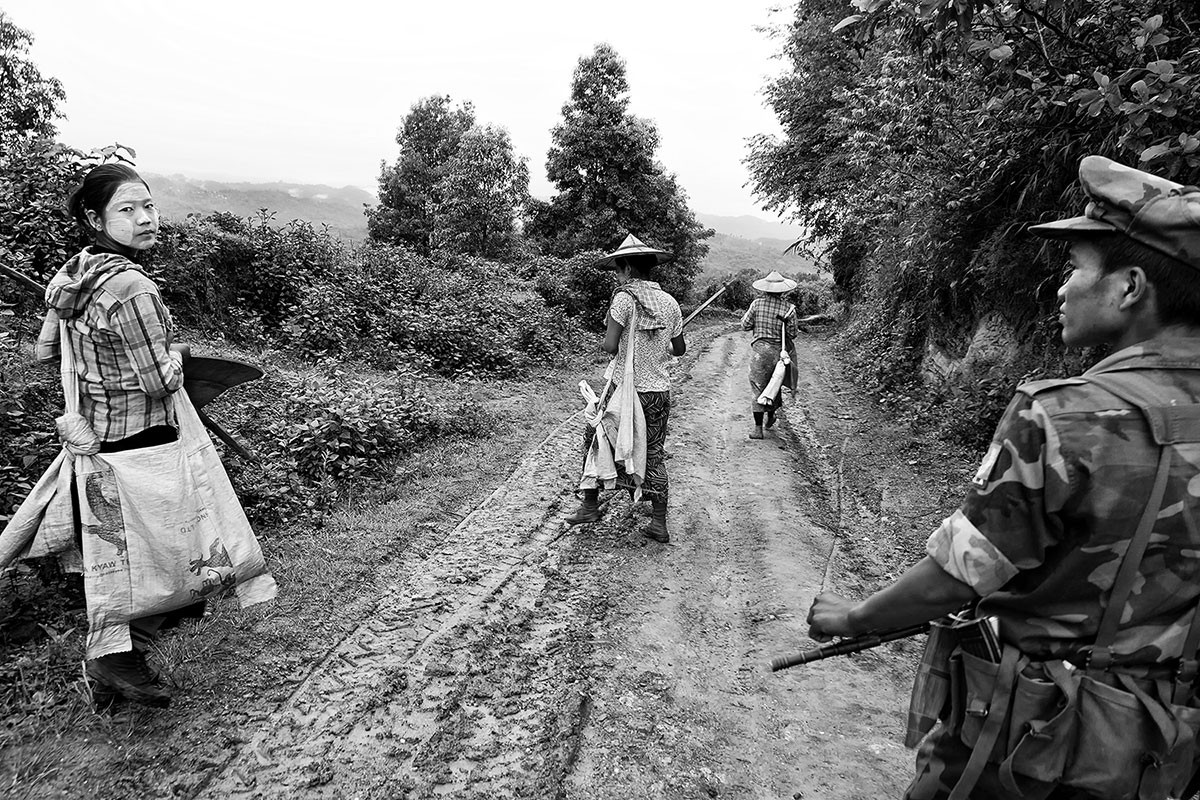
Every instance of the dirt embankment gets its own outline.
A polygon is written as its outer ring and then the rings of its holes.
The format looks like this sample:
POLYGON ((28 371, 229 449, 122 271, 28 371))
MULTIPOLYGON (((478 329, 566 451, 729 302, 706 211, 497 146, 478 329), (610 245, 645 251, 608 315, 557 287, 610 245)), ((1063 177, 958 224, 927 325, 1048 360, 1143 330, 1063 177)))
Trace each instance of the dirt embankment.
MULTIPOLYGON (((683 362, 670 425, 671 544, 659 545, 640 536, 647 509, 615 494, 600 524, 568 528, 562 520, 574 505, 571 489, 578 471, 579 416, 563 418, 519 461, 494 464, 495 488, 483 498, 466 498, 466 516, 416 533, 378 569, 389 575, 385 585, 349 584, 340 602, 356 609, 354 620, 296 648, 308 658, 262 651, 237 654, 279 677, 269 694, 213 688, 209 697, 160 714, 141 731, 136 725, 153 711, 119 711, 102 740, 86 744, 93 760, 103 746, 127 781, 96 781, 77 769, 35 785, 29 796, 109 796, 313 798, 856 798, 898 796, 911 769, 911 755, 899 745, 916 642, 772 674, 769 659, 813 645, 804 635, 806 607, 822 587, 863 593, 916 559, 927 530, 950 505, 970 466, 888 422, 846 383, 822 338, 799 342, 801 389, 778 426, 763 441, 749 441, 748 337, 714 327, 691 336, 693 351, 683 362)), ((444 499, 435 494, 407 501, 409 512, 444 499)), ((301 576, 282 575, 281 590, 296 589, 301 576)), ((268 629, 280 618, 269 613, 251 624, 268 629)), ((365 529, 387 528, 377 512, 365 529)))

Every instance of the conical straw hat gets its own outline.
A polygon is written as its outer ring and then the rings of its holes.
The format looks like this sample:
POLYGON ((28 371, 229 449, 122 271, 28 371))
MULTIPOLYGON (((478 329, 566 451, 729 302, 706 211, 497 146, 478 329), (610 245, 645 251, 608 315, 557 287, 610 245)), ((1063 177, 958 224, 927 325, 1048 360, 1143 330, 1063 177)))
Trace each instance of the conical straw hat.
POLYGON ((648 246, 631 234, 629 234, 617 249, 595 262, 594 266, 601 269, 616 269, 616 261, 619 257, 638 255, 652 255, 656 257, 656 265, 672 260, 673 255, 666 251, 648 246))
POLYGON ((798 284, 796 281, 785 277, 778 271, 772 271, 766 276, 754 282, 752 285, 755 290, 771 293, 784 293, 789 292, 797 288, 798 284))

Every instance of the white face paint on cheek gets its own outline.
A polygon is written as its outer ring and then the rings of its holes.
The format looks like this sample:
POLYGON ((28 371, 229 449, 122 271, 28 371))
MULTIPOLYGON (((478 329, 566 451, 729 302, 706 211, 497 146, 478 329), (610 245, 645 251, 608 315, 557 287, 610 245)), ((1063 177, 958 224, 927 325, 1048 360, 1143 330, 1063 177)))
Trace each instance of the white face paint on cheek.
POLYGON ((134 227, 132 221, 125 219, 113 219, 105 222, 105 231, 112 240, 120 244, 130 246, 134 240, 134 227))

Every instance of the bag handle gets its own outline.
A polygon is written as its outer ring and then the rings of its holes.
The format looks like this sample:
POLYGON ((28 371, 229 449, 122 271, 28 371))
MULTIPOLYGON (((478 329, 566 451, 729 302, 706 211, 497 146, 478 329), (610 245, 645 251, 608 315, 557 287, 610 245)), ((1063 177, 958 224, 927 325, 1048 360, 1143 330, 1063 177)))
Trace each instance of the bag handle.
POLYGON ((79 379, 74 367, 73 348, 68 333, 68 326, 65 320, 59 319, 60 376, 64 395, 65 407, 65 414, 78 414, 79 408, 79 379))

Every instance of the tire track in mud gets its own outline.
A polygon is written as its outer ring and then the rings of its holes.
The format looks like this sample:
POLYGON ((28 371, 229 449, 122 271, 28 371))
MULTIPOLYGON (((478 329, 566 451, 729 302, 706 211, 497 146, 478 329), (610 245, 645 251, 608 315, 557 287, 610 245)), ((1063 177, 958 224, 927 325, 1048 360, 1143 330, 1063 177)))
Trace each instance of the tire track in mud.
MULTIPOLYGON (((415 544, 405 572, 375 606, 372 615, 333 646, 292 693, 190 796, 198 798, 303 796, 307 798, 556 797, 576 758, 579 736, 592 706, 583 675, 598 625, 608 611, 608 598, 594 590, 603 566, 564 522, 577 480, 582 413, 568 415, 499 485, 440 542, 428 537, 415 544)), ((696 338, 710 340, 720 326, 708 326, 696 338)), ((684 358, 679 370, 696 359, 684 358)))
MULTIPOLYGON (((565 527, 578 468, 579 414, 566 418, 447 536, 424 535, 409 548, 401 576, 362 623, 331 648, 291 694, 190 796, 208 798, 519 798, 590 800, 725 798, 854 798, 891 794, 908 758, 895 741, 900 714, 897 688, 880 665, 883 653, 827 662, 817 669, 771 676, 765 664, 804 639, 803 613, 817 589, 831 532, 843 524, 832 513, 844 449, 830 443, 847 413, 822 375, 812 378, 812 411, 801 393, 766 441, 750 443, 745 337, 712 327, 691 341, 670 424, 671 544, 647 543, 635 530, 646 511, 617 493, 600 525, 565 527)), ((816 346, 804 359, 823 357, 816 346)))
POLYGON ((548 602, 566 543, 563 501, 572 495, 564 480, 577 460, 581 414, 568 416, 539 446, 530 451, 504 482, 441 542, 424 541, 417 546, 420 556, 375 607, 371 616, 341 640, 264 724, 193 797, 279 797, 302 791, 306 797, 463 796, 467 786, 485 796, 489 786, 529 782, 518 755, 536 745, 547 700, 562 701, 542 694, 543 678, 577 626, 569 606, 548 602), (503 753, 494 746, 499 739, 508 742, 503 753), (510 687, 525 689, 515 696, 510 687))

